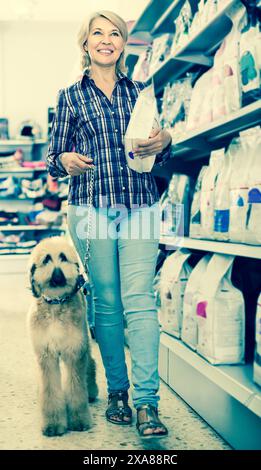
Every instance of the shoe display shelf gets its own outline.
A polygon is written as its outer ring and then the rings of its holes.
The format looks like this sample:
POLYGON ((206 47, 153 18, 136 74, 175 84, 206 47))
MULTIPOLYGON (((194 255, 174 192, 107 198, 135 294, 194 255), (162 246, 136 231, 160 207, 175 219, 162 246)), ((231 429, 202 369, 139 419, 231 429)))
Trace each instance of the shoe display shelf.
MULTIPOLYGON (((16 248, 15 253, 7 254, 0 254, 0 275, 3 274, 5 275, 21 273, 26 273, 28 269, 28 264, 30 253, 23 254, 26 250, 22 248, 16 248)), ((0 232, 7 236, 7 235, 14 234, 21 232, 26 232, 31 235, 31 239, 37 239, 37 232, 44 236, 51 236, 65 234, 67 230, 66 226, 62 226, 56 227, 55 226, 49 227, 42 225, 35 226, 31 225, 19 225, 15 226, 7 225, 0 225, 0 232)))
MULTIPOLYGON (((30 225, 16 225, 8 224, 6 225, 0 225, 0 232, 5 235, 16 234, 19 232, 27 232, 33 240, 37 233, 42 232, 44 236, 53 235, 59 235, 67 230, 64 226, 30 225)), ((13 140, 0 140, 0 152, 15 152, 17 148, 21 148, 23 152, 26 161, 35 161, 33 157, 35 153, 34 148, 35 146, 44 148, 47 144, 46 139, 39 139, 34 141, 22 139, 20 140, 13 140)), ((0 273, 10 273, 25 272, 29 256, 29 254, 23 254, 23 249, 16 248, 14 254, 4 254, 0 255, 0 273)), ((5 210, 13 212, 26 211, 30 210, 35 202, 40 198, 22 198, 10 196, 11 197, 0 198, 0 210, 5 210)), ((32 168, 19 167, 8 169, 0 169, 0 178, 6 178, 10 177, 30 179, 36 178, 42 173, 46 173, 46 169, 41 167, 32 168)), ((40 159, 35 160, 39 161, 40 159)))
MULTIPOLYGON (((0 210, 23 211, 30 210, 37 199, 29 198, 23 198, 11 196, 9 197, 0 197, 0 210)), ((42 173, 46 173, 46 168, 33 168, 31 169, 27 168, 20 167, 8 170, 0 169, 0 179, 2 178, 15 177, 13 178, 30 179, 37 178, 42 173)))
MULTIPOLYGON (((261 449, 260 431, 261 427, 261 396, 260 389, 253 381, 253 364, 217 366, 212 365, 180 341, 162 330, 160 344, 159 370, 161 378, 177 393, 235 449, 261 449)), ((167 59, 148 80, 153 77, 156 95, 160 93, 167 84, 182 76, 197 65, 209 67, 213 64, 211 55, 231 29, 232 23, 227 14, 230 8, 235 4, 237 0, 227 0, 207 25, 177 51, 176 55, 167 59)), ((234 113, 195 131, 186 133, 184 137, 174 141, 172 148, 172 161, 179 161, 179 168, 188 161, 199 162, 201 158, 208 156, 212 150, 222 147, 226 141, 238 135, 239 131, 261 124, 261 104, 259 100, 243 108, 234 113)), ((157 34, 171 32, 170 27, 177 16, 184 1, 177 0, 170 2, 161 2, 151 1, 133 27, 131 34, 141 38, 147 38, 157 34)), ((186 237, 177 239, 173 237, 161 236, 159 243, 172 250, 182 247, 207 252, 227 254, 248 258, 261 259, 261 247, 250 245, 186 237)), ((167 164, 165 167, 153 169, 153 173, 169 180, 171 176, 170 171, 171 166, 167 164)))
POLYGON ((29 139, 22 138, 20 139, 9 139, 5 140, 0 138, 0 154, 6 152, 14 152, 18 149, 21 149, 25 160, 41 160, 44 153, 47 147, 48 143, 48 139, 29 139))
POLYGON ((34 177, 35 173, 46 172, 46 168, 33 168, 31 169, 23 167, 18 167, 9 170, 7 169, 0 169, 0 178, 4 178, 10 176, 12 176, 18 178, 24 178, 29 179, 34 177))

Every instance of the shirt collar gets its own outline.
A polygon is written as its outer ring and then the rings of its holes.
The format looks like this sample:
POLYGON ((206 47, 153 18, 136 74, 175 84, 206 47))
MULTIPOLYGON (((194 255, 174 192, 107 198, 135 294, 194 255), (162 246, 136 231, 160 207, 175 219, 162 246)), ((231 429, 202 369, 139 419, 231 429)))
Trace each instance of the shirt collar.
MULTIPOLYGON (((119 71, 117 75, 118 75, 118 81, 124 80, 125 79, 130 82, 132 83, 132 81, 127 75, 120 71, 119 71)), ((90 81, 94 81, 89 77, 88 72, 88 68, 84 69, 82 78, 81 79, 81 85, 85 79, 89 80, 90 81)))

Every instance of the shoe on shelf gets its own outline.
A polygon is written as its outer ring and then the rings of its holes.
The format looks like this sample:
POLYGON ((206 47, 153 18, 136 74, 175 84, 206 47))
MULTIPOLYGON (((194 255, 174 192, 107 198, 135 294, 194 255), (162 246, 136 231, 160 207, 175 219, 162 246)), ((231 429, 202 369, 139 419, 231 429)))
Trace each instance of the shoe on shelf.
POLYGON ((116 392, 109 393, 108 400, 108 407, 106 411, 106 419, 110 422, 119 425, 130 425, 132 422, 132 411, 128 404, 128 391, 120 391, 116 392))
POLYGON ((21 166, 17 160, 15 159, 14 155, 8 156, 4 156, 0 155, 0 170, 8 171, 11 170, 17 170, 21 168, 21 166))
POLYGON ((22 193, 21 198, 28 198, 32 199, 42 197, 46 194, 46 185, 41 178, 34 180, 32 180, 22 179, 21 184, 22 193))
POLYGON ((18 213, 14 212, 2 211, 0 211, 0 225, 17 225, 19 224, 19 220, 18 213))
POLYGON ((168 436, 168 431, 166 427, 160 420, 158 416, 158 408, 150 404, 144 404, 137 407, 137 418, 136 427, 138 431, 140 437, 144 439, 161 438, 168 436), (145 432, 150 429, 150 432, 145 432))
POLYGON ((22 163, 22 167, 30 169, 36 169, 34 170, 40 169, 38 170, 46 169, 46 163, 42 161, 25 161, 22 163))
POLYGON ((12 197, 16 197, 20 192, 20 187, 19 185, 14 178, 10 176, 11 177, 4 178, 0 178, 0 200, 1 198, 12 197))
POLYGON ((35 217, 35 223, 42 225, 45 225, 50 227, 53 226, 60 227, 63 223, 63 216, 61 212, 62 211, 52 211, 48 209, 46 209, 42 211, 35 217))

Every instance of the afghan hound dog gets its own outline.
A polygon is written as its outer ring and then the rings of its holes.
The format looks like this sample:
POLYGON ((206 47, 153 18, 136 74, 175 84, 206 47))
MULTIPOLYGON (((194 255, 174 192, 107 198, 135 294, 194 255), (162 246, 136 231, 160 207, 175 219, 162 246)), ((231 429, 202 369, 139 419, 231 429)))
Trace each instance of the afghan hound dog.
POLYGON ((64 237, 51 237, 41 241, 32 251, 29 264, 31 289, 34 298, 28 316, 28 324, 33 346, 39 367, 40 377, 42 420, 42 433, 47 436, 63 435, 67 430, 78 431, 85 431, 91 427, 91 418, 89 408, 89 402, 93 402, 98 394, 98 388, 96 382, 96 365, 91 355, 89 335, 87 324, 87 306, 85 296, 80 288, 84 282, 82 276, 79 275, 79 266, 76 252, 64 237))

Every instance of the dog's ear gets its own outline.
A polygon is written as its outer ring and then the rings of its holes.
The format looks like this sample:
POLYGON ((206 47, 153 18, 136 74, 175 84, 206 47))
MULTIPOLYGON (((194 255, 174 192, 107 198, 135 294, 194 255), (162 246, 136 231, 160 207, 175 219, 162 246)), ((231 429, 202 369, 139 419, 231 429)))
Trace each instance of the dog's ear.
POLYGON ((36 264, 34 264, 31 266, 30 273, 30 280, 32 292, 34 296, 34 297, 39 298, 40 296, 36 289, 34 277, 34 274, 36 270, 36 264))

